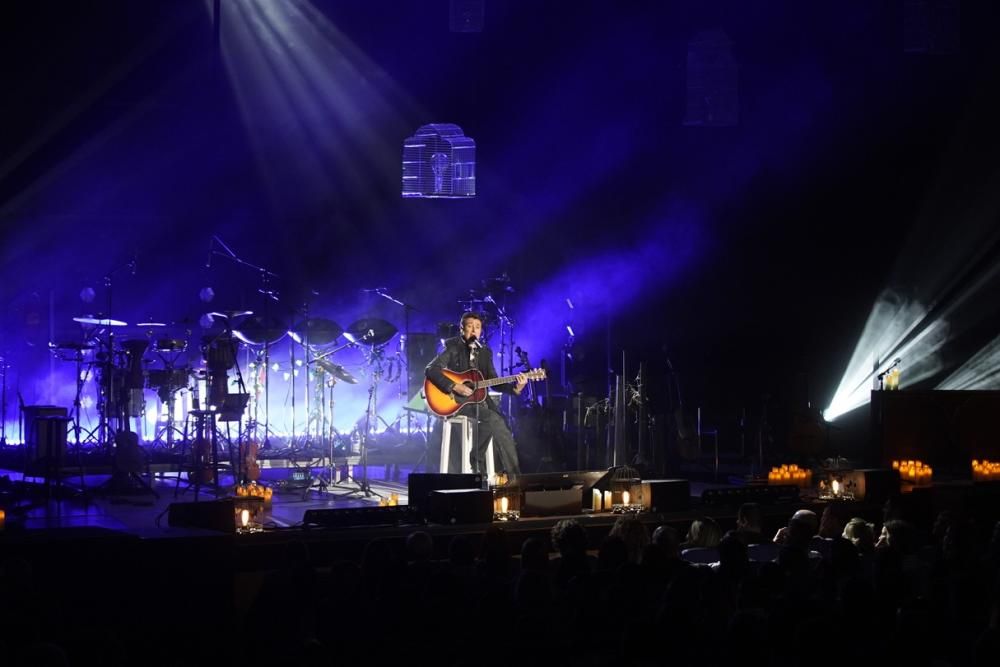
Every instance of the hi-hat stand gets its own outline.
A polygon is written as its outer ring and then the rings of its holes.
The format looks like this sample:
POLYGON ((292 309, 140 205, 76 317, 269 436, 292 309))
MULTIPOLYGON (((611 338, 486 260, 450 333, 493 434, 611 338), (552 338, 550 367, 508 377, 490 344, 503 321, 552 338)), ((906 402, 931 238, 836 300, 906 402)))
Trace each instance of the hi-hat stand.
MULTIPOLYGON (((351 490, 342 496, 362 495, 366 497, 376 496, 382 498, 381 494, 373 491, 368 479, 368 454, 373 427, 377 427, 379 417, 377 413, 378 386, 384 371, 382 363, 383 351, 379 346, 371 345, 367 361, 372 369, 369 378, 368 400, 364 420, 364 427, 360 437, 359 448, 359 460, 357 466, 361 467, 361 476, 360 480, 349 473, 346 479, 356 485, 357 489, 351 490)), ((363 338, 357 342, 363 342, 363 338)))

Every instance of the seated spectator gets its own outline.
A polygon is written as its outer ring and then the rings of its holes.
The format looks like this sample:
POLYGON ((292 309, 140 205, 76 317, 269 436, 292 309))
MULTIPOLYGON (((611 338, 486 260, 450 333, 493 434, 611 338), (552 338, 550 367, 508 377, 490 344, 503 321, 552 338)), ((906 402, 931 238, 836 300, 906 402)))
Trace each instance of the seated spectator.
POLYGON ((719 559, 718 563, 712 565, 713 569, 720 574, 732 580, 738 580, 745 576, 749 568, 749 560, 747 547, 734 531, 729 531, 723 537, 718 546, 719 559))
POLYGON ((797 522, 797 525, 802 529, 808 531, 808 540, 817 533, 819 526, 819 521, 817 515, 813 511, 806 509, 800 509, 794 513, 789 522, 788 526, 779 529, 773 538, 773 542, 784 545, 787 539, 789 530, 793 522, 797 522))
POLYGON ((553 547, 559 553, 559 557, 550 561, 553 577, 553 581, 557 589, 565 589, 572 580, 588 577, 596 568, 596 559, 587 554, 588 540, 586 531, 576 519, 564 519, 557 522, 551 530, 550 536, 553 547))
POLYGON ((644 548, 650 543, 649 533, 646 528, 636 516, 621 516, 616 521, 609 534, 621 538, 626 545, 628 561, 633 564, 640 564, 644 548))
POLYGON ((744 503, 739 508, 737 514, 735 535, 739 538, 747 545, 752 545, 759 544, 765 541, 762 531, 762 520, 760 506, 756 503, 744 503))
POLYGON ((663 565, 670 580, 682 569, 690 567, 690 563, 681 557, 679 534, 673 527, 666 525, 658 526, 652 536, 652 545, 659 549, 663 559, 663 565))
POLYGON ((722 532, 717 522, 707 516, 694 520, 691 524, 687 533, 685 541, 680 545, 682 550, 696 548, 714 548, 718 546, 722 536, 722 532))
POLYGON ((845 526, 842 535, 842 537, 852 543, 855 547, 860 555, 866 555, 872 553, 875 545, 874 540, 874 525, 859 517, 853 517, 845 526))

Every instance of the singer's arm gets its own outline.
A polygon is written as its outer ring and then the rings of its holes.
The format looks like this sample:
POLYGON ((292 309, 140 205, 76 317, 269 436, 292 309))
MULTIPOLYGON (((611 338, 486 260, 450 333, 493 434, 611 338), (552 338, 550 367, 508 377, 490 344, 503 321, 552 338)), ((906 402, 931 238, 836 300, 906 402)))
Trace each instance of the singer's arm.
POLYGON ((442 372, 443 369, 457 369, 459 365, 457 357, 460 352, 459 346, 450 341, 446 345, 444 350, 429 363, 425 370, 425 375, 437 388, 446 393, 451 393, 455 383, 446 377, 442 372))

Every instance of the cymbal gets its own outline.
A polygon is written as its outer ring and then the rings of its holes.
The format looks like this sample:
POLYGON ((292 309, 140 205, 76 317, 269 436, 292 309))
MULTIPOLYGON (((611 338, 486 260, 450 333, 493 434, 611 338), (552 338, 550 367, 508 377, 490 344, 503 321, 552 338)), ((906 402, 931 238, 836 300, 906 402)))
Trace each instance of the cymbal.
POLYGON ((134 325, 141 328, 160 327, 166 327, 167 325, 166 323, 156 322, 141 322, 134 325))
POLYGON ((97 318, 86 316, 84 317, 75 317, 71 319, 76 322, 87 325, 98 326, 127 326, 126 322, 118 320, 106 318, 97 318))
POLYGON ((332 343, 343 334, 343 328, 334 321, 324 318, 309 318, 294 325, 288 333, 291 338, 301 344, 305 341, 310 345, 327 345, 332 343))
POLYGON ((255 314, 250 310, 226 310, 222 311, 214 311, 207 313, 214 318, 219 318, 229 320, 231 323, 244 317, 255 314))
POLYGON ((49 348, 53 350, 81 351, 86 350, 93 349, 95 345, 86 342, 64 341, 49 343, 49 348))
POLYGON ((343 336, 353 343, 375 346, 386 344, 397 333, 398 329, 390 323, 384 320, 376 318, 363 318, 351 324, 344 332, 343 336))
POLYGON ((233 331, 234 336, 243 342, 252 345, 269 345, 277 342, 287 334, 287 326, 276 317, 270 316, 256 315, 243 320, 237 329, 233 331))
POLYGON ((342 366, 324 358, 313 361, 324 370, 339 379, 349 384, 358 384, 358 380, 342 366))

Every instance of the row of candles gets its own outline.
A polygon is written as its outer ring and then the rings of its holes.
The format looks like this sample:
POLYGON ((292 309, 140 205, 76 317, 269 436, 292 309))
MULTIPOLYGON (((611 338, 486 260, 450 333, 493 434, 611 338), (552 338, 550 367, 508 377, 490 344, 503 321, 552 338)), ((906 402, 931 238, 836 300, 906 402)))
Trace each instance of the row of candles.
POLYGON ((783 464, 780 466, 772 467, 768 474, 768 484, 789 484, 799 486, 805 488, 811 486, 812 482, 812 471, 800 468, 797 464, 783 464))
POLYGON ((971 463, 973 481, 989 481, 1000 480, 1000 462, 985 460, 979 460, 973 459, 971 463))
POLYGON ((380 497, 378 501, 378 506, 382 507, 389 506, 399 506, 399 494, 394 492, 385 497, 380 497))
MULTIPOLYGON (((608 512, 612 511, 615 507, 613 500, 611 491, 601 491, 597 489, 593 489, 592 494, 592 504, 591 508, 593 512, 599 512, 603 511, 608 512)), ((629 491, 621 491, 621 505, 625 507, 630 507, 632 498, 629 491)))
POLYGON ((266 505, 271 503, 273 495, 273 488, 258 484, 255 480, 245 484, 239 484, 235 487, 234 492, 237 497, 258 497, 263 499, 266 505))
POLYGON ((929 485, 932 479, 933 469, 919 460, 892 460, 892 468, 899 471, 900 479, 912 482, 917 485, 929 485))

